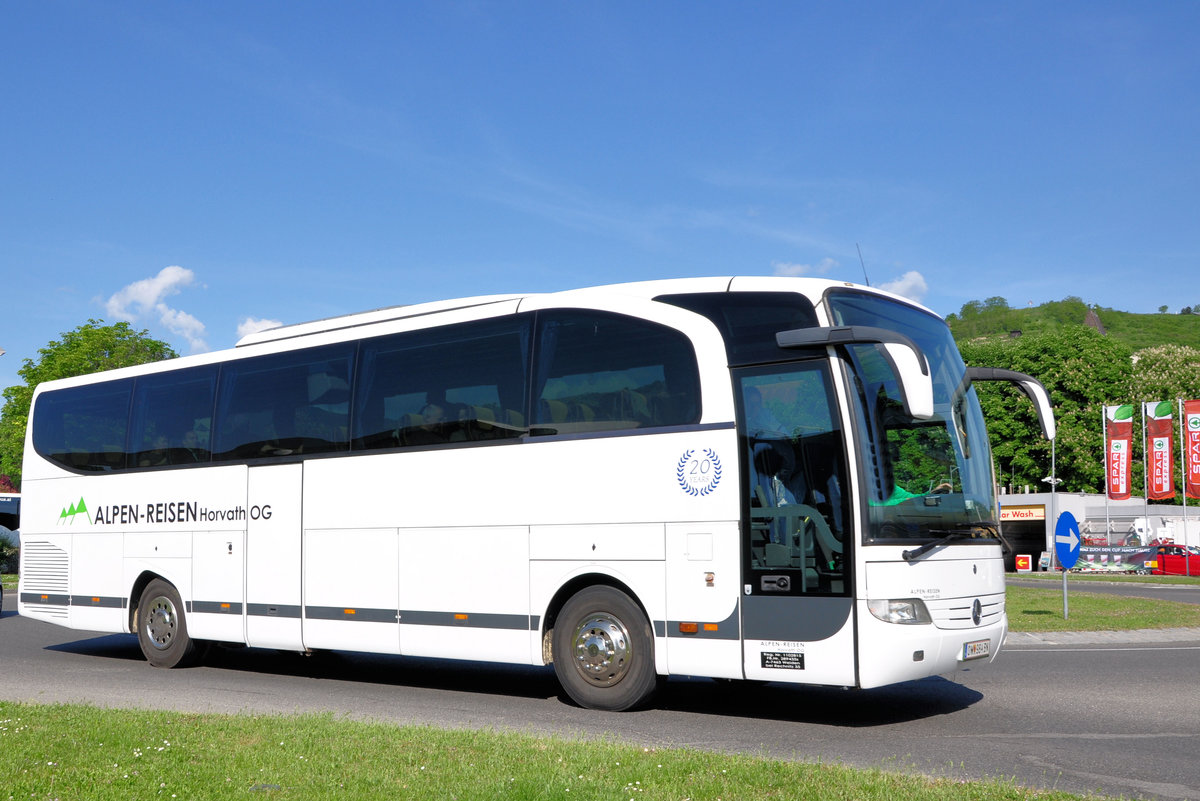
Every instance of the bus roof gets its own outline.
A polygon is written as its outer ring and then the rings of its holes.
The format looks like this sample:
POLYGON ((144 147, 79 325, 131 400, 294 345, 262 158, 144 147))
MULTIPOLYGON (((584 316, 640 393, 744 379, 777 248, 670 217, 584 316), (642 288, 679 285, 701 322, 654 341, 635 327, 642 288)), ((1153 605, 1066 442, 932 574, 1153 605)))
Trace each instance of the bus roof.
POLYGON ((343 329, 396 320, 520 299, 524 295, 489 295, 396 306, 274 327, 244 336, 234 346, 239 347, 343 329))
POLYGON ((459 298, 407 305, 400 305, 271 328, 245 336, 235 344, 240 347, 385 322, 535 297, 560 297, 564 300, 576 300, 595 295, 623 295, 647 299, 670 294, 734 292, 741 291, 793 291, 809 296, 815 303, 829 289, 838 287, 859 289, 890 297, 912 305, 920 305, 909 299, 889 292, 844 281, 804 277, 739 276, 714 276, 655 280, 595 286, 548 293, 501 294, 459 298))
MULTIPOLYGON (((346 331, 385 323, 496 306, 496 315, 510 314, 521 310, 524 301, 535 301, 535 308, 548 308, 557 304, 586 306, 628 298, 646 302, 665 295, 699 293, 744 292, 796 292, 818 305, 826 292, 835 288, 853 289, 889 298, 937 316, 934 312, 909 299, 886 291, 849 282, 807 277, 738 276, 715 276, 656 280, 596 286, 545 293, 506 294, 484 295, 389 307, 276 327, 244 336, 236 343, 234 350, 262 345, 280 347, 288 340, 346 331)), ((214 362, 228 357, 228 352, 222 349, 170 360, 113 369, 106 379, 165 371, 214 362)), ((43 382, 35 391, 93 382, 95 373, 43 382)))

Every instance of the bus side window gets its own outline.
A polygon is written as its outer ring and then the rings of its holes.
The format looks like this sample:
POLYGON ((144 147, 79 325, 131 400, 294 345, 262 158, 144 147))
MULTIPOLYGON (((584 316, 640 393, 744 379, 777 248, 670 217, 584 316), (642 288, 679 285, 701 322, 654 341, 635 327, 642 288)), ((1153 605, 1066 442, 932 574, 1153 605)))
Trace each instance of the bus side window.
POLYGON ((187 370, 142 376, 136 379, 131 424, 131 467, 141 467, 208 462, 210 458, 208 430, 213 412, 217 372, 216 364, 187 370))
POLYGON ((350 372, 355 346, 340 344, 228 362, 221 369, 216 421, 214 452, 218 460, 237 460, 263 457, 301 455, 348 449, 350 372))
POLYGON ((47 392, 39 396, 34 414, 33 443, 37 453, 69 469, 77 471, 110 471, 124 469, 127 461, 126 446, 129 403, 133 387, 131 378, 47 392))
POLYGON ((558 434, 690 424, 699 420, 700 394, 696 357, 689 340, 679 332, 659 324, 602 312, 546 312, 539 315, 538 351, 535 360, 534 434, 558 434))
POLYGON ((437 329, 410 332, 365 340, 359 355, 353 448, 359 450, 460 444, 511 438, 523 435, 522 418, 530 320, 529 316, 459 324, 437 329))

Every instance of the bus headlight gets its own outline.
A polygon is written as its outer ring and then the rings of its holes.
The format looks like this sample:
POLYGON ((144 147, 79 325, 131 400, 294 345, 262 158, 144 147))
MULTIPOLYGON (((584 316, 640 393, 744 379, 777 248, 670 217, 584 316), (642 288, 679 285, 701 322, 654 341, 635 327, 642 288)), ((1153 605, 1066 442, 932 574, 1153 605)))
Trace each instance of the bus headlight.
POLYGON ((872 600, 867 602, 868 608, 873 616, 884 622, 902 624, 932 624, 932 619, 925 604, 919 599, 902 599, 900 600, 872 600))

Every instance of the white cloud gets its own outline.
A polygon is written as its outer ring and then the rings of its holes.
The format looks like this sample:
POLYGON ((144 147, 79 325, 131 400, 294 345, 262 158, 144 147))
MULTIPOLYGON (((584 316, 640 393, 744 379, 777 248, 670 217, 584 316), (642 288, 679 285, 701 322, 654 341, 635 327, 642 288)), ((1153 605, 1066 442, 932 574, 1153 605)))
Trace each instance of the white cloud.
POLYGON ((173 333, 187 339, 192 352, 208 351, 208 347, 204 339, 205 325, 191 314, 171 307, 164 301, 194 283, 194 272, 178 266, 169 266, 162 269, 156 276, 131 283, 111 296, 105 304, 108 315, 131 323, 148 316, 157 316, 160 323, 173 333))
POLYGON ((282 321, 271 319, 262 319, 251 317, 246 317, 241 320, 237 328, 237 335, 239 339, 254 333, 283 325, 282 321))
POLYGON ((928 286, 922 274, 916 271, 909 271, 901 276, 889 282, 882 284, 879 288, 905 297, 917 302, 921 301, 928 291, 928 286))
POLYGON ((834 270, 840 266, 839 262, 831 258, 826 257, 815 265, 784 262, 772 262, 774 276, 793 277, 811 275, 824 275, 834 270))
POLYGON ((206 330, 206 325, 189 313, 168 307, 164 304, 158 304, 156 309, 160 314, 160 320, 169 330, 186 338, 194 351, 208 350, 203 338, 206 330))

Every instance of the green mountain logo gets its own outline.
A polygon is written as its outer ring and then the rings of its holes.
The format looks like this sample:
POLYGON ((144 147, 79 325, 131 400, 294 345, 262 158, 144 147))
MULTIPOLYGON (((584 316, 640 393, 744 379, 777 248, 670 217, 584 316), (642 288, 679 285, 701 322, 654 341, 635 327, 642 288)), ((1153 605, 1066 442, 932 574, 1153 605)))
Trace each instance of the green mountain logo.
POLYGON ((82 515, 84 520, 90 523, 90 519, 87 506, 82 496, 78 502, 62 509, 59 520, 59 525, 69 524, 73 524, 77 516, 82 515))

